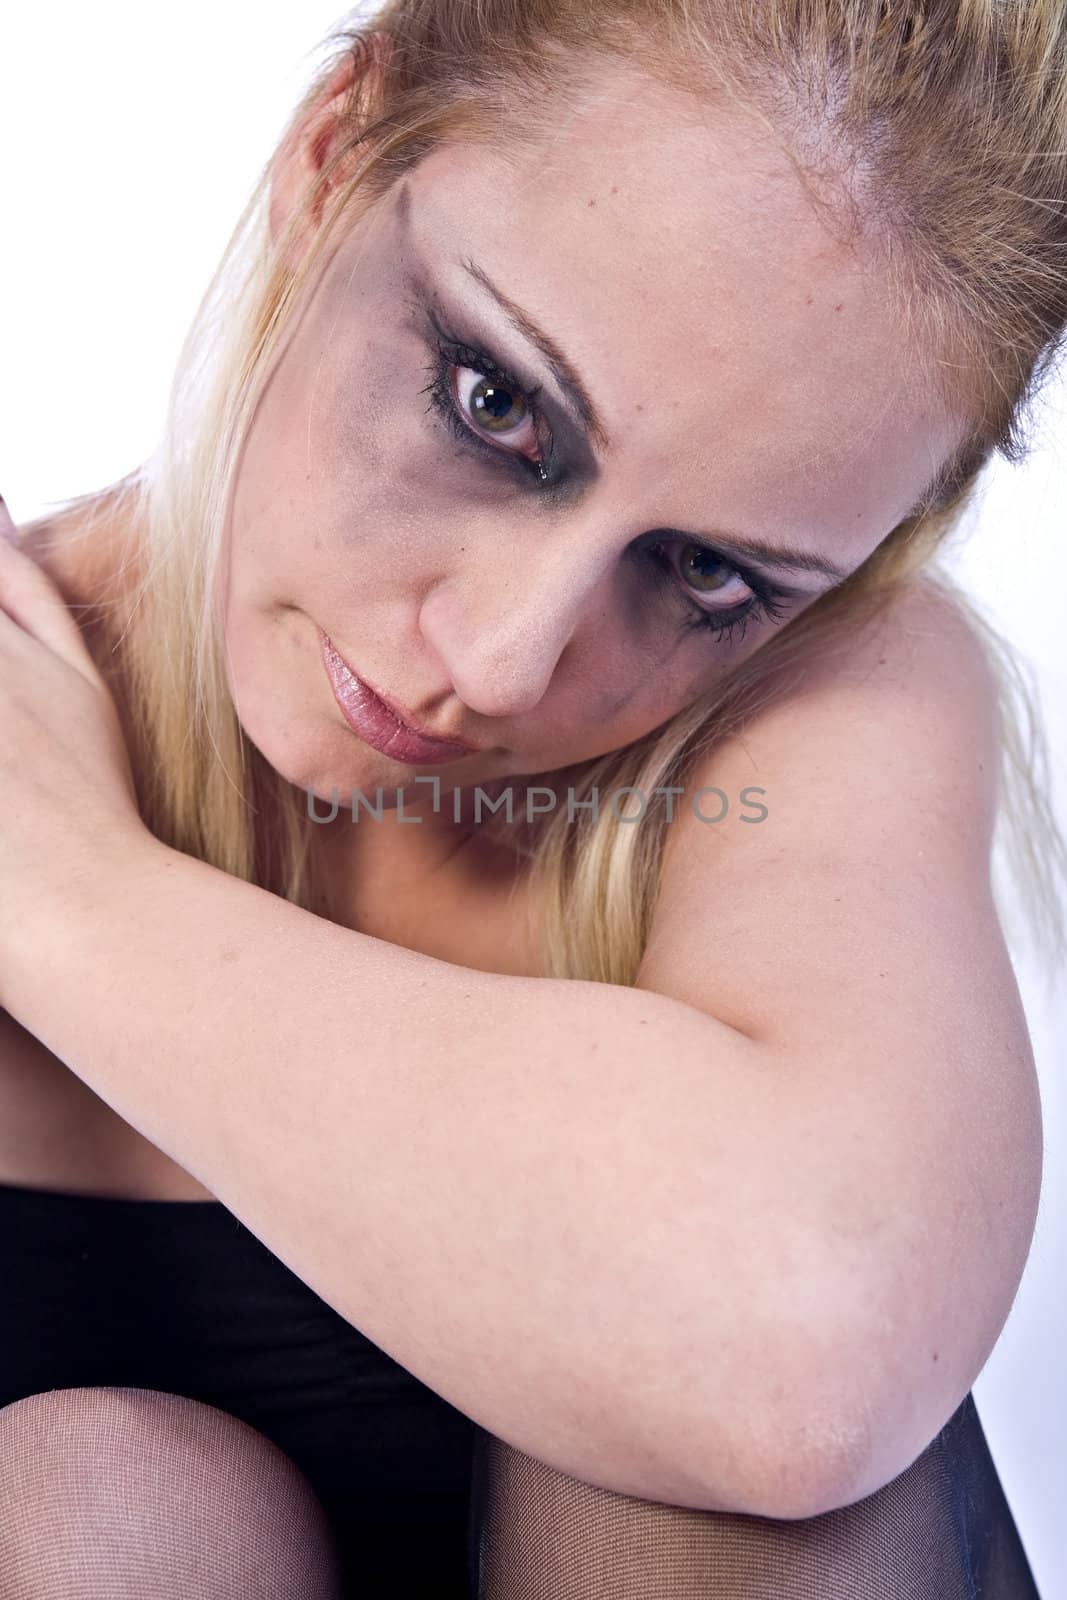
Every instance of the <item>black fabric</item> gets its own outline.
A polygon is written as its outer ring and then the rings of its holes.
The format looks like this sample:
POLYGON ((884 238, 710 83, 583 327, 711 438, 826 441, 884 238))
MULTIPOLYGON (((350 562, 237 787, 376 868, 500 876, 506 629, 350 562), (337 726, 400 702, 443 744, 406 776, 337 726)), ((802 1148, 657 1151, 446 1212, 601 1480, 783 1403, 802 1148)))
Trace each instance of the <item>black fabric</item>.
MULTIPOLYGON (((1040 1600, 970 1394, 915 1464, 875 1495, 817 1518, 789 1521, 695 1511, 620 1496, 571 1478, 487 1435, 334 1313, 218 1202, 147 1201, 61 1194, 0 1184, 0 1273, 6 1304, 0 1331, 0 1406, 46 1391, 107 1385, 188 1396, 247 1422, 286 1453, 305 1476, 325 1510, 341 1559, 346 1596, 418 1594, 438 1600, 885 1600, 1040 1600)), ((168 1438, 167 1460, 179 1480, 200 1483, 204 1466, 195 1451, 185 1464, 168 1438)), ((292 1520, 284 1488, 277 1493, 279 1518, 292 1520)), ((115 1493, 126 1469, 115 1451, 115 1493)), ((258 1494, 258 1469, 247 1474, 250 1495, 258 1494)), ((99 1397, 102 1417, 113 1402, 99 1397)))
POLYGON ((87 1386, 128 1386, 185 1395, 231 1413, 276 1443, 307 1477, 330 1519, 352 1595, 426 1592, 444 1600, 468 1600, 468 1520, 473 1424, 341 1318, 279 1261, 220 1202, 139 1200, 73 1195, 0 1184, 0 1278, 5 1306, 0 1329, 0 1405, 46 1390, 87 1386))

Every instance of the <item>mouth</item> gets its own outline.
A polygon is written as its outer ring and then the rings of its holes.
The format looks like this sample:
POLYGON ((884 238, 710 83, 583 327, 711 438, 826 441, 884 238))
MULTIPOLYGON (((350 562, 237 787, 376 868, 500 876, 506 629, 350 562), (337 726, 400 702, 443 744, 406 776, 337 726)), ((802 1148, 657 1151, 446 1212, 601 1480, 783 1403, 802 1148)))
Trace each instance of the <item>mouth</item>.
POLYGON ((322 629, 318 629, 320 637, 320 652, 337 704, 348 725, 359 738, 384 755, 406 764, 447 764, 479 752, 478 748, 463 740, 438 738, 412 726, 374 689, 361 679, 338 652, 322 629))

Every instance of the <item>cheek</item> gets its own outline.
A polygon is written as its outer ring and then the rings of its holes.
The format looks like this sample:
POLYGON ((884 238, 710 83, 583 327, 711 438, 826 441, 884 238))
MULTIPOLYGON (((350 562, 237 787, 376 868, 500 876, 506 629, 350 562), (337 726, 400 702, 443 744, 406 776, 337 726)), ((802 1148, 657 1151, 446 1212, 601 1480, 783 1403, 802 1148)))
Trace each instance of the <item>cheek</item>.
POLYGON ((242 469, 234 569, 246 604, 270 605, 272 596, 337 609, 355 594, 387 600, 394 586, 407 594, 436 580, 467 552, 480 529, 498 543, 501 520, 507 520, 506 496, 494 485, 491 467, 458 446, 428 402, 430 356, 420 340, 398 323, 394 308, 375 299, 358 317, 318 314, 284 354, 257 413, 242 469))
POLYGON ((394 421, 372 392, 354 385, 351 376, 323 363, 312 387, 283 372, 272 382, 257 412, 239 467, 228 539, 233 602, 244 607, 300 606, 313 593, 320 604, 324 594, 338 602, 371 564, 380 572, 384 554, 391 549, 397 557, 414 552, 410 535, 426 517, 427 502, 413 474, 404 470, 412 452, 400 419, 394 421))
POLYGON ((472 517, 485 516, 495 490, 498 501, 502 490, 492 482, 491 468, 453 440, 424 392, 429 381, 428 358, 420 357, 421 347, 411 340, 365 345, 360 358, 334 371, 328 397, 324 391, 314 413, 314 433, 325 481, 331 481, 346 504, 360 507, 360 515, 352 518, 351 539, 404 535, 406 530, 430 524, 438 546, 447 542, 472 517))
POLYGON ((365 345, 358 357, 319 375, 308 428, 308 502, 320 515, 323 548, 346 560, 364 551, 406 570, 412 579, 437 566, 450 550, 473 509, 472 476, 479 468, 454 450, 426 411, 427 399, 420 391, 428 380, 416 359, 373 344, 365 345))

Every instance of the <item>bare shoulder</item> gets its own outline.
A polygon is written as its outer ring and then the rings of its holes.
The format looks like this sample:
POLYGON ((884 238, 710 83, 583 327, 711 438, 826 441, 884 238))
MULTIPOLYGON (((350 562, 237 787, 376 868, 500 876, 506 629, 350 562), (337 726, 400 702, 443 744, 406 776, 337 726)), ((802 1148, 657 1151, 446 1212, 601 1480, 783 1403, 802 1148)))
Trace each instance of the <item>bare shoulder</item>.
POLYGON ((781 774, 779 805, 783 825, 804 806, 805 832, 816 847, 820 838, 844 857, 850 840, 867 852, 866 863, 873 870, 881 853, 876 844, 896 831, 916 855, 936 848, 941 860, 982 877, 988 871, 998 797, 1000 742, 997 683, 984 642, 962 603, 935 578, 915 580, 874 618, 814 646, 790 687, 756 716, 738 741, 711 757, 711 765, 741 772, 747 758, 781 774))
MULTIPOLYGON (((711 747, 689 776, 688 791, 715 789, 728 809, 720 822, 706 821, 716 810, 683 800, 668 830, 655 916, 641 979, 681 983, 677 944, 697 927, 716 934, 717 961, 694 960, 706 985, 712 971, 741 979, 729 955, 753 943, 771 951, 784 916, 806 920, 809 950, 823 916, 828 940, 867 932, 865 945, 851 945, 853 958, 876 938, 867 921, 876 914, 888 936, 890 907, 905 925, 936 903, 944 917, 949 900, 961 911, 982 902, 983 916, 969 924, 975 935, 998 941, 989 878, 1000 760, 997 685, 983 641, 962 606, 935 578, 909 584, 878 616, 813 642, 779 689, 740 729, 711 747), (664 960, 680 975, 671 980, 664 960)), ((749 1032, 768 1019, 768 997, 756 962, 750 1006, 748 985, 739 985, 723 1019, 749 1032)))
POLYGON ((880 715, 894 710, 901 722, 968 735, 968 746, 980 744, 982 756, 997 749, 996 681, 982 636, 965 603, 938 574, 913 578, 872 621, 862 623, 812 647, 805 672, 797 680, 795 697, 785 696, 777 712, 780 725, 786 728, 793 713, 798 731, 818 700, 846 702, 859 713, 865 703, 880 715))
POLYGON ((47 574, 75 613, 86 604, 93 588, 99 547, 90 542, 71 517, 60 517, 55 519, 38 518, 19 529, 19 548, 26 554, 47 574))
POLYGON ((123 701, 124 691, 120 660, 114 651, 114 641, 125 633, 130 614, 127 602, 133 595, 133 566, 118 518, 109 512, 110 497, 106 491, 86 506, 73 506, 51 517, 41 517, 22 525, 18 532, 19 548, 37 564, 58 590, 79 628, 99 671, 105 676, 117 700, 123 701))

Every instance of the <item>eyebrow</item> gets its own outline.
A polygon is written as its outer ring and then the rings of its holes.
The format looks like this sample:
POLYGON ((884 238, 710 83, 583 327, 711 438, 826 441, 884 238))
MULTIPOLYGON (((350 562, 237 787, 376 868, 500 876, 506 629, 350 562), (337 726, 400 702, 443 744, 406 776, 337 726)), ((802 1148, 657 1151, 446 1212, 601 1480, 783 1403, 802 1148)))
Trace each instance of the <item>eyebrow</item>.
POLYGON ((749 558, 755 563, 795 572, 812 573, 825 577, 836 583, 844 581, 850 574, 849 570, 832 563, 816 552, 781 546, 751 538, 725 530, 711 535, 695 535, 683 529, 665 529, 666 532, 714 544, 716 550, 728 556, 737 555, 743 559, 749 558))
POLYGON ((466 272, 489 293, 505 313, 516 330, 535 346, 548 366, 557 384, 590 435, 605 454, 611 450, 611 441, 581 375, 552 336, 540 327, 529 314, 496 285, 484 270, 470 259, 464 259, 462 264, 466 272))
MULTIPOLYGON (((486 271, 468 257, 460 261, 466 273, 494 299, 516 330, 538 350, 575 415, 603 453, 611 453, 612 443, 581 375, 552 336, 494 282, 486 271)), ((850 576, 849 570, 834 564, 816 552, 781 546, 727 530, 717 530, 714 536, 664 526, 659 532, 693 540, 729 557, 734 556, 780 570, 816 574, 838 584, 850 576)), ((407 246, 413 248, 423 273, 426 269, 413 238, 410 183, 406 180, 400 185, 396 201, 400 227, 407 246)))
MULTIPOLYGON (((467 258, 461 262, 467 274, 486 290, 503 310, 511 323, 540 353, 561 390, 593 439, 607 452, 611 449, 610 439, 580 373, 552 336, 539 326, 529 314, 492 281, 483 268, 467 258)), ((702 543, 711 542, 724 553, 783 570, 816 574, 837 582, 843 581, 850 573, 817 553, 769 543, 723 530, 712 536, 690 534, 688 530, 665 528, 661 532, 693 538, 702 543)))

